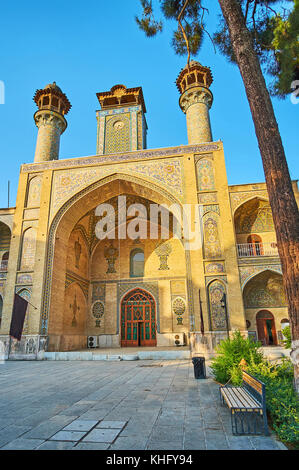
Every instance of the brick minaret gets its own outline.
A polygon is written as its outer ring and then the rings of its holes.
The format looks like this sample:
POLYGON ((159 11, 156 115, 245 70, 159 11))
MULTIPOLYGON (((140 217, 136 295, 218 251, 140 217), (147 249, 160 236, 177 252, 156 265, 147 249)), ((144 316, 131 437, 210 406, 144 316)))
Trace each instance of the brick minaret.
POLYGON ((43 89, 37 90, 33 98, 39 109, 34 115, 35 122, 38 128, 38 135, 35 154, 34 162, 42 162, 52 160, 57 160, 59 157, 60 136, 65 130, 67 126, 67 122, 64 116, 71 109, 71 104, 66 96, 54 82, 43 89))
POLYGON ((212 135, 209 114, 209 110, 213 101, 213 96, 209 88, 213 80, 210 68, 202 66, 199 62, 191 61, 189 65, 182 69, 176 81, 177 87, 181 95, 180 97, 179 104, 182 110, 186 115, 187 124, 188 142, 190 144, 195 144, 212 141, 212 135))

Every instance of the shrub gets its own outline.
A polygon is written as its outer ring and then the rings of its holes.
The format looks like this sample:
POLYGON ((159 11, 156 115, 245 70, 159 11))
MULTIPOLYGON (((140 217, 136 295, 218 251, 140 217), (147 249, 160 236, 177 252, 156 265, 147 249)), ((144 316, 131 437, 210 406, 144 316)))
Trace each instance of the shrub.
POLYGON ((239 364, 242 359, 245 359, 246 363, 249 364, 253 363, 257 364, 261 362, 263 358, 262 354, 257 350, 262 344, 253 342, 251 339, 242 337, 240 331, 235 331, 232 338, 220 342, 216 349, 217 357, 212 361, 211 368, 216 380, 221 383, 225 383, 231 379, 231 383, 237 385, 242 381, 241 372, 241 368, 239 364))
POLYGON ((283 340, 284 347, 287 349, 291 348, 291 340, 292 342, 291 335, 290 326, 286 326, 282 331, 283 335, 285 336, 286 340, 283 340))
POLYGON ((266 390, 266 406, 271 418, 273 429, 281 440, 288 444, 292 444, 295 448, 299 449, 299 403, 297 394, 293 387, 293 367, 290 360, 284 359, 281 364, 272 364, 267 361, 263 361, 258 364, 253 363, 248 367, 247 371, 265 384, 266 390))

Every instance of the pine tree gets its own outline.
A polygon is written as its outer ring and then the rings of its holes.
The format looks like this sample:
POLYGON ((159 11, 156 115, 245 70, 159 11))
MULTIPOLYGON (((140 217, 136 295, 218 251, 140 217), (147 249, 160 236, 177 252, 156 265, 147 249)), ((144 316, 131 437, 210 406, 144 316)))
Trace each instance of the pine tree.
MULTIPOLYGON (((283 281, 287 299, 292 336, 292 350, 291 357, 294 365, 295 387, 299 392, 299 216, 298 209, 293 190, 283 146, 270 97, 262 71, 261 63, 271 62, 272 73, 275 73, 274 63, 277 68, 278 74, 274 87, 275 94, 285 95, 291 88, 290 78, 294 78, 298 72, 298 41, 297 37, 298 25, 298 0, 289 2, 294 4, 294 11, 278 15, 274 8, 281 7, 283 2, 278 0, 218 0, 222 12, 223 18, 214 38, 223 53, 238 65, 242 78, 250 107, 262 160, 277 239, 278 250, 282 265, 283 281), (290 43, 283 32, 285 27, 288 32, 290 43)), ((202 44, 202 40, 205 32, 211 37, 204 24, 206 9, 202 0, 160 0, 161 9, 165 19, 178 19, 178 28, 174 33, 172 44, 177 54, 188 54, 188 63, 191 54, 196 55, 202 44)), ((137 19, 138 25, 149 37, 162 30, 163 24, 155 20, 151 0, 140 0, 143 8, 143 16, 141 20, 137 19)))

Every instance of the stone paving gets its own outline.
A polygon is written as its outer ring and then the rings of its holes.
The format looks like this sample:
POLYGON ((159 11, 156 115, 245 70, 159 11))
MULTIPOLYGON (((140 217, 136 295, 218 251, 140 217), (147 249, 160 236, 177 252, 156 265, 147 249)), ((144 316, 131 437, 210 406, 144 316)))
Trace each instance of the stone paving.
POLYGON ((220 404, 218 386, 210 377, 204 380, 194 380, 193 366, 190 360, 171 361, 138 361, 105 362, 97 361, 9 361, 0 366, 0 450, 52 450, 184 450, 206 449, 211 450, 234 449, 255 450, 277 450, 286 448, 273 436, 232 436, 229 410, 220 404))

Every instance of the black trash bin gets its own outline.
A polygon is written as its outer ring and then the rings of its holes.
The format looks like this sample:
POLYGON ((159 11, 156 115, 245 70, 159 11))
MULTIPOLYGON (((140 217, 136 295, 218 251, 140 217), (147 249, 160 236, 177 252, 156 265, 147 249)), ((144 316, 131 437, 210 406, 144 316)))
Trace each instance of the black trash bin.
POLYGON ((192 360, 194 367, 194 375, 195 379, 205 379, 206 377, 205 357, 193 357, 192 360))

